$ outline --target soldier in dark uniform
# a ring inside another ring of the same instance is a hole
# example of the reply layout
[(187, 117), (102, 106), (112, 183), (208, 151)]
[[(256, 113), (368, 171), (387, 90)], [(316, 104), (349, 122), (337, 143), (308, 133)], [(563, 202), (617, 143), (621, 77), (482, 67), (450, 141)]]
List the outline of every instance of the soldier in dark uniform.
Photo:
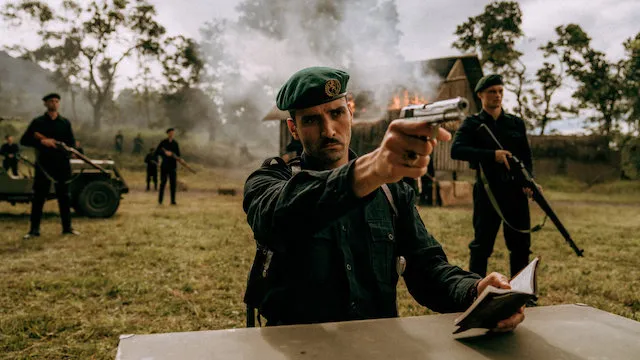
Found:
[(19, 142), (24, 146), (34, 147), (36, 151), (36, 168), (33, 188), (34, 196), (32, 203), (30, 232), (23, 238), (27, 239), (40, 235), (40, 223), (42, 215), (43, 206), (53, 181), (60, 212), (63, 234), (78, 235), (77, 231), (73, 230), (71, 223), (69, 191), (67, 182), (71, 175), (71, 169), (68, 153), (58, 148), (55, 141), (62, 142), (71, 147), (75, 146), (75, 140), (70, 122), (58, 113), (60, 102), (60, 95), (53, 93), (46, 96), (42, 99), (47, 109), (46, 113), (32, 121)]
[(14, 143), (13, 136), (9, 135), (5, 136), (6, 141), (0, 148), (0, 155), (4, 157), (3, 162), (3, 167), (7, 172), (11, 171), (14, 176), (18, 176), (18, 157), (20, 149), (18, 144)]
[(116, 135), (115, 138), (114, 147), (116, 152), (121, 153), (122, 153), (123, 149), (124, 139), (122, 132), (119, 130)]
[[(277, 108), (289, 111), (288, 127), (294, 139), (300, 140), (304, 149), (302, 156), (288, 163), (280, 158), (267, 159), (261, 168), (250, 175), (245, 184), (243, 206), (259, 247), (273, 254), (266, 263), (254, 263), (251, 273), (267, 274), (268, 290), (257, 306), (270, 325), (310, 323), (391, 317), (397, 316), (396, 287), (400, 275), (404, 276), (409, 291), (420, 304), (441, 312), (462, 311), (472, 303), (476, 294), (490, 284), (500, 287), (509, 287), (505, 276), (494, 273), (484, 279), (450, 264), (441, 246), (427, 231), (414, 205), (415, 194), (410, 187), (399, 181), (404, 177), (417, 178), (425, 173), (435, 140), (421, 140), (418, 136), (431, 136), (432, 130), (426, 124), (407, 120), (396, 120), (389, 127), (379, 148), (358, 158), (349, 148), (353, 115), (345, 99), (349, 75), (342, 71), (321, 66), (300, 70), (286, 82), (277, 95)], [(500, 330), (511, 330), (524, 319), (523, 308), (498, 324)], [(441, 129), (437, 138), (447, 140), (451, 135)], [(246, 302), (256, 303), (256, 299), (245, 298)]]
[(175, 156), (180, 156), (180, 151), (178, 143), (174, 138), (175, 132), (175, 128), (170, 128), (166, 131), (167, 135), (167, 138), (161, 141), (156, 150), (156, 155), (161, 157), (162, 161), (160, 173), (160, 187), (158, 200), (159, 204), (163, 204), (164, 191), (167, 181), (169, 178), (170, 186), (171, 204), (176, 206), (175, 193), (176, 195), (177, 177), (177, 161)]
[[(475, 236), (470, 245), (470, 271), (482, 275), (486, 274), (488, 259), (493, 250), (495, 241), (502, 219), (494, 209), (484, 188), (481, 175), (484, 175), (497, 202), (508, 223), (517, 229), (528, 230), (530, 226), (529, 209), (527, 195), (523, 189), (512, 181), (509, 171), (508, 157), (514, 155), (523, 162), (526, 168), (532, 173), (532, 158), (524, 121), (518, 117), (504, 112), (502, 108), (503, 82), (501, 75), (488, 75), (480, 80), (475, 89), (482, 102), (482, 111), (467, 118), (457, 132), (452, 146), (451, 155), (454, 159), (469, 161), (472, 168), (476, 170), (476, 181), (473, 192), (474, 204), (473, 223)], [(503, 229), (506, 244), (510, 254), (510, 268), (512, 277), (528, 264), (530, 249), (530, 234), (526, 232), (518, 232), (505, 223)], [(505, 149), (499, 150), (486, 130), (479, 127), (485, 123)]]
[(158, 191), (157, 190), (157, 186), (158, 156), (155, 151), (157, 149), (151, 148), (148, 153), (145, 157), (144, 161), (146, 164), (146, 191), (150, 191), (150, 182), (153, 181), (154, 186), (154, 190)]
[(144, 142), (142, 138), (140, 133), (139, 132), (135, 138), (134, 137), (133, 144), (133, 149), (132, 153), (135, 154), (139, 154), (142, 152), (142, 148), (144, 144)]

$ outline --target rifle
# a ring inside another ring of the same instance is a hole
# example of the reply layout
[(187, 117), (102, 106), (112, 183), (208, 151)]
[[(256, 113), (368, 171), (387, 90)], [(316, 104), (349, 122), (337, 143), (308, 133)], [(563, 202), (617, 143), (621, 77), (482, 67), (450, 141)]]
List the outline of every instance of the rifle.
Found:
[(32, 162), (27, 158), (18, 153), (17, 155), (16, 153), (16, 158), (20, 161), (35, 168), (36, 166), (36, 164)]
[[(171, 152), (172, 155), (170, 156), (172, 157), (184, 167), (191, 172), (191, 173), (196, 174), (196, 171), (191, 168), (183, 159), (175, 154), (176, 153)], [(167, 152), (169, 151), (164, 148), (162, 148), (163, 151)]]
[[(521, 184), (532, 191), (532, 198), (551, 220), (569, 245), (579, 257), (583, 257), (584, 249), (579, 249), (567, 230), (561, 222), (540, 190), (538, 185), (533, 178), (531, 174), (517, 157), (512, 155), (511, 157), (507, 157), (511, 171), (515, 181)], [(484, 128), (488, 133), (499, 149), (503, 150), (504, 149), (495, 136), (487, 126), (486, 124), (482, 124), (479, 128)]]
[[(431, 138), (435, 138), (438, 133), (440, 124), (466, 119), (469, 103), (464, 97), (456, 97), (456, 98), (434, 102), (427, 104), (422, 104), (410, 105), (402, 108), (399, 117), (401, 119), (410, 119), (414, 121), (424, 121), (429, 125), (433, 126), (433, 132)], [(408, 155), (409, 159), (413, 160), (418, 156), (411, 151)], [(423, 140), (428, 140), (424, 137), (419, 137)]]
[[(98, 170), (104, 174), (110, 175), (110, 173), (100, 166), (96, 164), (90, 159), (83, 154), (78, 151), (74, 148), (70, 147), (63, 142), (56, 140), (55, 143), (57, 148), (68, 153), (75, 155), (79, 159), (83, 161), (94, 168)], [(34, 135), (37, 140), (42, 140), (48, 138), (37, 131)]]

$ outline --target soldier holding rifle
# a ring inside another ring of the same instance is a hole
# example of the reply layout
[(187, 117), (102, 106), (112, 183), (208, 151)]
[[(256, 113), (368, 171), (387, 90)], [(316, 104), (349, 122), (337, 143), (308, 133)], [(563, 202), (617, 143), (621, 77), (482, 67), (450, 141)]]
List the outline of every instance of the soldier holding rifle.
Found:
[[(396, 286), (399, 276), (403, 276), (411, 294), (421, 304), (439, 312), (463, 311), (488, 285), (509, 288), (505, 275), (494, 273), (484, 278), (449, 264), (441, 246), (427, 231), (414, 205), (415, 194), (411, 188), (399, 181), (404, 177), (418, 178), (426, 172), (430, 154), (437, 140), (450, 140), (450, 134), (441, 128), (435, 133), (428, 120), (399, 119), (391, 123), (379, 147), (371, 153), (359, 157), (349, 149), (353, 115), (345, 97), (349, 76), (346, 72), (326, 67), (314, 67), (300, 70), (283, 85), (277, 96), (278, 109), (289, 111), (288, 127), (294, 139), (300, 140), (304, 149), (301, 157), (286, 164), (281, 158), (267, 159), (261, 168), (250, 175), (245, 185), (243, 206), (258, 245), (258, 251), (250, 274), (245, 300), (249, 306), (256, 307), (267, 320), (267, 325), (311, 323), (392, 317), (397, 316)], [(499, 331), (513, 330), (524, 318), (523, 308), (496, 325)]]
[(55, 93), (47, 95), (42, 99), (47, 110), (42, 116), (36, 118), (32, 121), (19, 142), (24, 146), (34, 147), (36, 151), (36, 165), (33, 189), (34, 193), (30, 222), (30, 229), (23, 239), (27, 239), (39, 236), (42, 212), (45, 201), (53, 182), (58, 203), (62, 226), (62, 234), (76, 235), (80, 234), (72, 228), (70, 210), (69, 190), (67, 182), (71, 175), (71, 169), (68, 152), (59, 149), (58, 142), (64, 143), (67, 147), (73, 147), (76, 143), (70, 121), (58, 113), (61, 96)]
[(177, 162), (180, 155), (180, 151), (178, 143), (174, 138), (175, 134), (175, 128), (170, 128), (166, 130), (167, 138), (161, 141), (156, 150), (156, 155), (161, 157), (162, 159), (160, 174), (160, 187), (158, 200), (159, 204), (163, 204), (164, 192), (168, 179), (170, 183), (170, 188), (171, 204), (176, 205), (177, 170)]
[[(451, 150), (451, 156), (455, 159), (469, 161), (472, 169), (476, 170), (477, 178), (473, 192), (474, 203), (473, 222), (475, 236), (470, 245), (470, 270), (482, 276), (487, 272), (488, 259), (492, 253), (496, 237), (501, 223), (505, 220), (503, 231), (510, 258), (510, 266), (511, 276), (515, 275), (528, 264), (530, 251), (530, 217), (527, 195), (531, 189), (525, 189), (511, 179), (508, 158), (514, 155), (520, 159), (528, 171), (532, 174), (532, 157), (526, 133), (525, 122), (518, 117), (507, 113), (501, 108), (504, 91), (502, 76), (493, 74), (481, 78), (474, 90), (482, 102), (482, 111), (467, 118), (457, 132)], [(497, 149), (495, 144), (488, 134), (479, 130), (483, 123), (489, 128), (503, 145), (505, 149)], [(503, 215), (497, 212), (490, 197), (494, 197)], [(485, 180), (490, 185), (491, 195), (484, 188)]]

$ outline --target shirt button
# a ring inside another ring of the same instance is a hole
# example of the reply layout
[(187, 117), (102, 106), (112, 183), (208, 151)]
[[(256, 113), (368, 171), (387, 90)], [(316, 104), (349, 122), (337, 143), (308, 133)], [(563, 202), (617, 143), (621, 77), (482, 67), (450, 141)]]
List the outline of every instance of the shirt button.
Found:
[(347, 264), (346, 267), (347, 270), (350, 271), (352, 270), (352, 268), (350, 264)]
[(393, 240), (394, 239), (394, 235), (390, 233), (388, 235), (389, 240)]

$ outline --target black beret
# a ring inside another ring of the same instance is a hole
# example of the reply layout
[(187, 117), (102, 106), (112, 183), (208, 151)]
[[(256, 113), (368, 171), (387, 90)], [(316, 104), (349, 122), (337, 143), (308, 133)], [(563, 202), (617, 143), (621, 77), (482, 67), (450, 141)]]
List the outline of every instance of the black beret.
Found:
[(166, 133), (168, 133), (172, 131), (176, 131), (175, 130), (172, 126), (170, 129), (169, 127), (166, 131)]
[(279, 109), (285, 111), (302, 109), (326, 103), (345, 96), (347, 92), (347, 84), (350, 76), (344, 71), (327, 67), (308, 67), (297, 72), (282, 86), (277, 95), (276, 104)]
[(41, 99), (44, 101), (46, 101), (53, 98), (61, 99), (61, 96), (59, 94), (55, 93), (51, 93), (46, 95)]
[(485, 76), (480, 79), (477, 84), (474, 91), (475, 93), (480, 92), (489, 87), (496, 85), (504, 85), (503, 79), (501, 75), (495, 74), (491, 74), (486, 76)]

